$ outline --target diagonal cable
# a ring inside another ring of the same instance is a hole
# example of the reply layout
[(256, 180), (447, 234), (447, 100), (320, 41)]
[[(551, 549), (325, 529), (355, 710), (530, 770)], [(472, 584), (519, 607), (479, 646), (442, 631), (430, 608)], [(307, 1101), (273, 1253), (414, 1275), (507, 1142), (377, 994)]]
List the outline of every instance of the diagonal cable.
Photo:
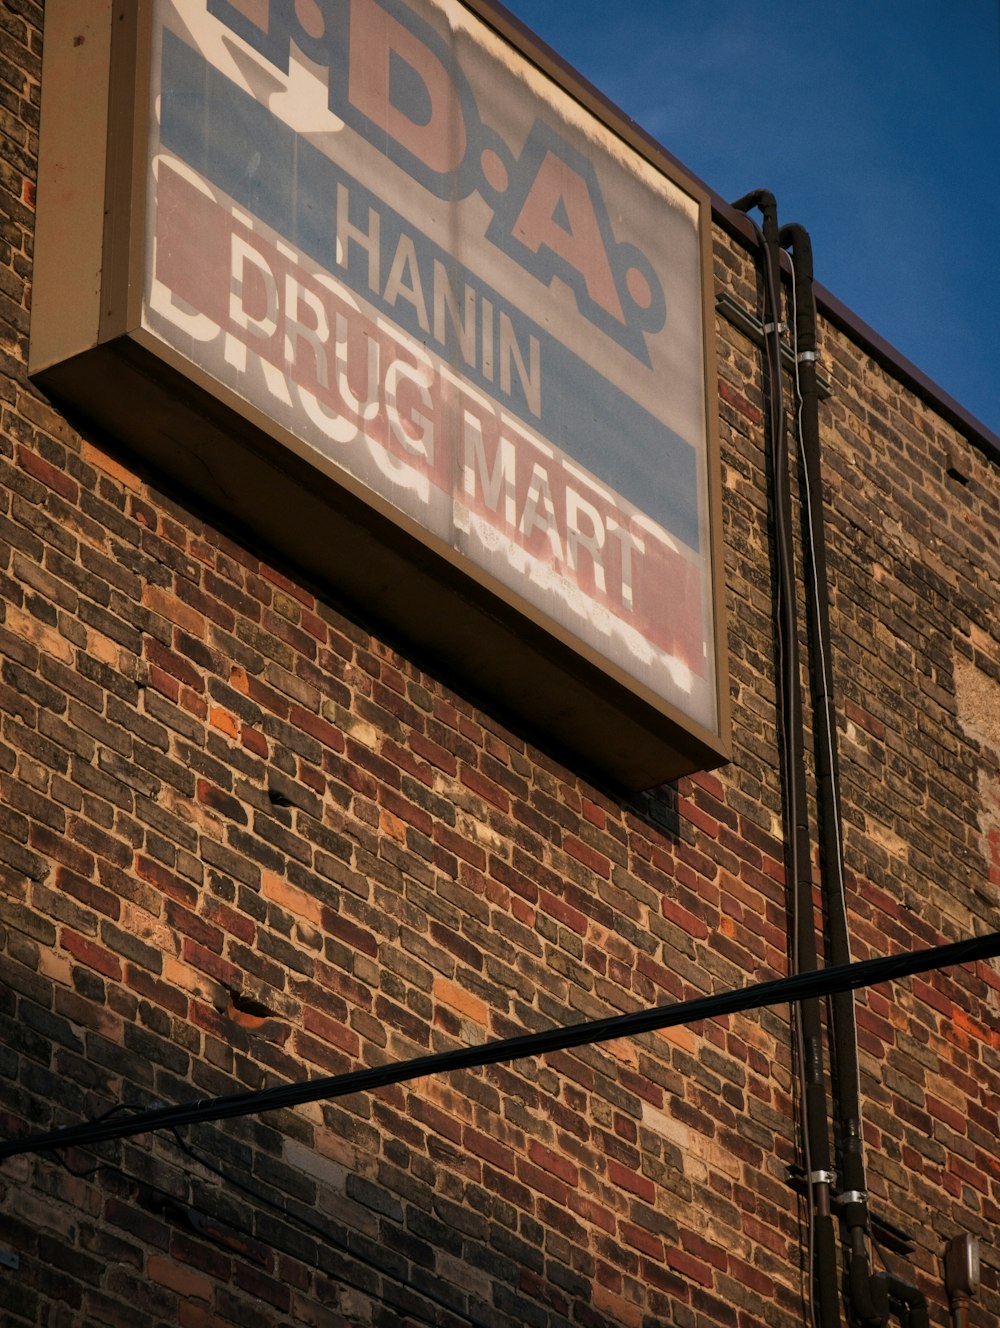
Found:
[(579, 1024), (532, 1033), (333, 1076), (136, 1112), (131, 1118), (108, 1114), (96, 1120), (0, 1143), (0, 1161), (15, 1155), (86, 1146), (152, 1131), (288, 1108), (309, 1102), (334, 1099), (448, 1071), (475, 1068), (633, 1036), (729, 1014), (826, 997), (836, 992), (851, 991), (944, 967), (1000, 956), (999, 931), (931, 948), (805, 972), (729, 991)]

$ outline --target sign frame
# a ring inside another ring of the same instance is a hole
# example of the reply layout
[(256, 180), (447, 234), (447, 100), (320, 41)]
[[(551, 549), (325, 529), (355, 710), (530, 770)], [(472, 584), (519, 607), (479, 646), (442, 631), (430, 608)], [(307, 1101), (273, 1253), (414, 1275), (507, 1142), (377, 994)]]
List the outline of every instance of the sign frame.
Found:
[(707, 194), (633, 125), (498, 6), (487, 0), (463, 0), (463, 7), (696, 203), (698, 211), (705, 399), (709, 585), (712, 604), (716, 728), (700, 724), (526, 600), (359, 482), (317, 466), (314, 453), (296, 436), (143, 327), (153, 0), (49, 0), (46, 11), (35, 266), (29, 372), (39, 387), (77, 410), (228, 520), (306, 571), (348, 614), (370, 625), (514, 728), (603, 784), (636, 792), (731, 758), (711, 256), (711, 206)]

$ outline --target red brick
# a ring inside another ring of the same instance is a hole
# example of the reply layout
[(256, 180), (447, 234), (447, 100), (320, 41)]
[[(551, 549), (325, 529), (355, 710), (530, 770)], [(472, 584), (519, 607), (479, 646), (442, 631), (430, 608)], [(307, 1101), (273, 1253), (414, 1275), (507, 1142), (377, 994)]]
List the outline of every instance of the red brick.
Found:
[(199, 1299), (207, 1302), (212, 1298), (213, 1284), (210, 1279), (187, 1266), (178, 1264), (160, 1255), (154, 1255), (147, 1261), (147, 1276), (152, 1280), (166, 1287), (185, 1299)]
[(609, 1158), (607, 1165), (609, 1181), (620, 1190), (624, 1190), (637, 1195), (651, 1205), (655, 1199), (655, 1187), (649, 1179), (625, 1167)]
[(370, 933), (328, 907), (324, 905), (322, 909), (322, 924), (326, 933), (345, 943), (351, 948), (374, 958), (378, 949), (377, 939)]
[(516, 1160), (514, 1151), (491, 1137), (466, 1125), (462, 1131), (462, 1144), (472, 1153), (504, 1171), (514, 1174)]
[(189, 882), (183, 880), (166, 869), (162, 864), (138, 854), (135, 863), (135, 872), (166, 896), (191, 909), (197, 905), (199, 894), (197, 889)]
[(570, 1186), (575, 1187), (579, 1184), (579, 1171), (576, 1165), (563, 1156), (554, 1152), (535, 1139), (529, 1142), (529, 1157), (540, 1167), (556, 1176)]
[(572, 1187), (551, 1173), (519, 1157), (516, 1166), (517, 1177), (528, 1187), (545, 1195), (561, 1206), (566, 1206)]
[(707, 1287), (712, 1285), (712, 1272), (710, 1266), (701, 1261), (676, 1248), (672, 1247), (667, 1250), (666, 1258), (669, 1265), (687, 1278)]
[(169, 926), (197, 942), (199, 946), (219, 954), (223, 951), (224, 934), (219, 928), (208, 924), (196, 914), (185, 908), (172, 899), (168, 899), (164, 915)]
[(705, 939), (708, 935), (709, 929), (706, 923), (665, 895), (661, 902), (661, 911), (666, 918), (680, 927), (688, 934), (698, 939)]
[(288, 721), (336, 752), (343, 752), (345, 748), (345, 738), (340, 730), (317, 715), (298, 706), (292, 706)]
[(664, 1245), (660, 1239), (644, 1229), (623, 1220), (619, 1225), (620, 1238), (627, 1244), (659, 1262), (664, 1259)]
[(181, 956), (184, 961), (196, 969), (214, 978), (229, 990), (240, 990), (242, 983), (242, 975), (240, 969), (223, 959), (220, 955), (208, 950), (190, 938), (185, 937), (182, 943)]
[(224, 932), (237, 937), (246, 944), (252, 944), (256, 931), (256, 923), (246, 915), (231, 908), (217, 899), (205, 895), (202, 905), (202, 914), (206, 922), (214, 928), (219, 928)]
[(563, 840), (563, 847), (567, 853), (601, 876), (607, 879), (611, 877), (611, 863), (608, 857), (573, 835), (566, 835)]
[(539, 890), (537, 896), (538, 907), (580, 935), (586, 935), (589, 925), (587, 917), (578, 910), (573, 908), (562, 899), (546, 890)]
[(571, 1210), (584, 1220), (608, 1233), (612, 1233), (616, 1230), (617, 1220), (613, 1212), (595, 1199), (586, 1196), (578, 1191), (574, 1191), (568, 1195), (568, 1204)]
[(184, 1016), (188, 1009), (188, 1000), (185, 994), (168, 983), (129, 963), (125, 970), (125, 982), (128, 987), (144, 998), (164, 1007), (179, 1016)]
[(502, 813), (507, 813), (510, 808), (510, 798), (506, 791), (493, 781), (474, 768), (463, 764), (460, 768), (460, 779), (464, 785), (493, 805)]
[(240, 731), (241, 742), (246, 748), (262, 758), (267, 759), (269, 755), (269, 748), (267, 739), (255, 729), (244, 723)]
[(486, 867), (486, 854), (482, 847), (454, 831), (448, 826), (436, 823), (434, 827), (434, 840), (458, 858), (469, 863), (480, 871), (484, 871)]
[(21, 466), (25, 471), (54, 491), (71, 504), (75, 504), (79, 496), (79, 486), (63, 471), (50, 464), (30, 449), (20, 446), (18, 450), (18, 459)]
[(409, 1104), (410, 1114), (421, 1123), (429, 1127), (439, 1134), (457, 1144), (461, 1142), (463, 1129), (461, 1123), (429, 1102), (412, 1097)]
[(121, 902), (117, 896), (90, 881), (86, 880), (67, 868), (61, 867), (56, 871), (55, 883), (59, 889), (71, 895), (85, 905), (96, 910), (113, 919), (119, 919), (121, 911)]
[(153, 638), (146, 637), (144, 643), (146, 658), (162, 672), (196, 692), (204, 691), (204, 683), (201, 673), (189, 662)]
[(117, 981), (121, 980), (121, 966), (118, 958), (102, 946), (80, 935), (68, 927), (63, 927), (60, 934), (60, 945), (87, 966)]
[(752, 424), (757, 426), (761, 424), (763, 417), (760, 408), (754, 405), (731, 384), (721, 377), (719, 383), (719, 395)]
[(348, 1028), (311, 1007), (305, 1006), (302, 1011), (302, 1019), (303, 1027), (330, 1043), (338, 1047), (350, 1057), (356, 1060), (360, 1052), (360, 1043), (356, 1034)]

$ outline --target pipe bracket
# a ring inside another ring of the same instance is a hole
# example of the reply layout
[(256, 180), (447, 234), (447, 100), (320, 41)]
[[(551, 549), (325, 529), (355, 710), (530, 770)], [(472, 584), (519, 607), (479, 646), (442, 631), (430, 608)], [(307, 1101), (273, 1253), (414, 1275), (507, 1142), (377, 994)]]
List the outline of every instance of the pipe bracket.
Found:
[(835, 1196), (835, 1202), (839, 1205), (858, 1204), (867, 1205), (868, 1197), (866, 1192), (857, 1190), (850, 1190), (841, 1192)]
[(836, 1183), (836, 1172), (829, 1170), (817, 1170), (809, 1173), (809, 1180), (812, 1185), (825, 1184), (832, 1186)]

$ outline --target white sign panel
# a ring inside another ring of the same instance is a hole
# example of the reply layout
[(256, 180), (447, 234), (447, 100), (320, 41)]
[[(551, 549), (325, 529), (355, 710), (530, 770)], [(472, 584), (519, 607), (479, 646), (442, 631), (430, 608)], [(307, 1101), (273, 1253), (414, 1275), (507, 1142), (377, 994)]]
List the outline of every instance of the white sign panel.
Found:
[(712, 735), (719, 732), (709, 499), (703, 275), (699, 201), (614, 134), (459, 3), (427, 0), (156, 0), (154, 25), (143, 329), (297, 440), (316, 466), (436, 547), (592, 660), (597, 657)]

